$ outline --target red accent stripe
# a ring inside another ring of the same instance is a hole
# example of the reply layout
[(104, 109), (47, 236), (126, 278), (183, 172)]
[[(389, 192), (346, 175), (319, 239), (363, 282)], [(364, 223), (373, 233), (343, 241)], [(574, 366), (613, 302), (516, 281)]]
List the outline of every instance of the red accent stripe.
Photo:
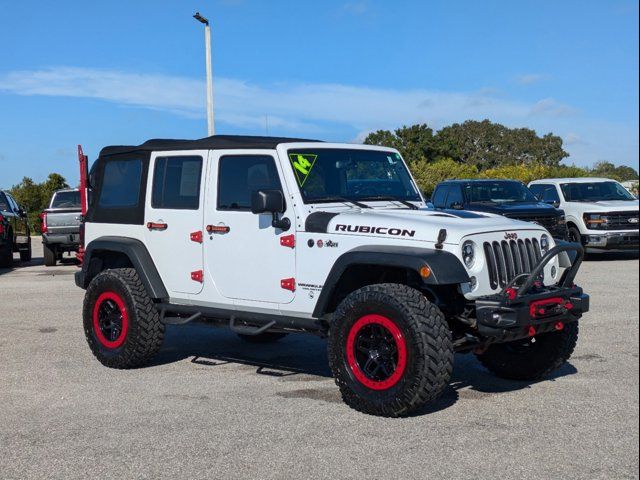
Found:
[[(406, 341), (399, 327), (391, 320), (385, 316), (374, 314), (370, 314), (362, 317), (357, 320), (351, 328), (348, 335), (346, 351), (348, 364), (354, 376), (360, 383), (373, 390), (386, 390), (392, 387), (398, 383), (402, 377), (407, 365), (407, 352)], [(387, 330), (392, 336), (396, 344), (398, 355), (398, 359), (396, 368), (392, 374), (386, 379), (382, 381), (373, 380), (366, 376), (360, 367), (356, 359), (356, 339), (359, 332), (366, 326), (371, 324), (378, 324)]]

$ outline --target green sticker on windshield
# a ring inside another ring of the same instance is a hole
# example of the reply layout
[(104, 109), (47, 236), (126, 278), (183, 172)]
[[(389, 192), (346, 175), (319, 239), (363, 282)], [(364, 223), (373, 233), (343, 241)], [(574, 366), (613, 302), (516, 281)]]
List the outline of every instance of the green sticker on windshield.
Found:
[(303, 186), (315, 163), (318, 155), (312, 154), (302, 154), (290, 153), (289, 156), (296, 178), (300, 187)]

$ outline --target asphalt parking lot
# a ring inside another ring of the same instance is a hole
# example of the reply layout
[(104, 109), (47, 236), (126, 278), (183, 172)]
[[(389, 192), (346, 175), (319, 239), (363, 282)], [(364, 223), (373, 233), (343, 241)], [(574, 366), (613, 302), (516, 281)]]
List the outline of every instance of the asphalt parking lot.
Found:
[(51, 268), (43, 267), (41, 248), (35, 240), (34, 261), (0, 273), (0, 479), (75, 478), (458, 478), (638, 478), (638, 322), (639, 259), (622, 256), (597, 257), (586, 262), (577, 280), (592, 297), (592, 311), (582, 320), (579, 344), (572, 360), (550, 380), (532, 384), (497, 379), (486, 372), (472, 356), (457, 356), (451, 387), (434, 406), (409, 419), (383, 419), (356, 413), (343, 404), (327, 367), (324, 341), (310, 336), (292, 335), (275, 345), (257, 346), (244, 343), (227, 330), (197, 325), (169, 328), (163, 351), (151, 367), (123, 372), (102, 367), (92, 356), (85, 342), (81, 321), (82, 292), (73, 283), (74, 262)]

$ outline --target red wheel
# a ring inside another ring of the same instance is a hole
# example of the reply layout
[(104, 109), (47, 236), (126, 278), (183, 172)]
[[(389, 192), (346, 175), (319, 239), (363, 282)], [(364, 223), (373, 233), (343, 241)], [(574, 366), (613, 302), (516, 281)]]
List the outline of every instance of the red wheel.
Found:
[(99, 342), (106, 348), (113, 349), (120, 347), (124, 343), (129, 327), (129, 318), (124, 300), (117, 294), (111, 291), (107, 291), (100, 294), (94, 305), (92, 317), (94, 332)]
[(348, 334), (346, 351), (348, 364), (354, 376), (361, 383), (372, 390), (386, 390), (394, 386), (401, 379), (406, 367), (407, 357), (406, 341), (401, 331), (395, 323), (385, 316), (374, 314), (369, 314), (358, 319), (353, 325)]

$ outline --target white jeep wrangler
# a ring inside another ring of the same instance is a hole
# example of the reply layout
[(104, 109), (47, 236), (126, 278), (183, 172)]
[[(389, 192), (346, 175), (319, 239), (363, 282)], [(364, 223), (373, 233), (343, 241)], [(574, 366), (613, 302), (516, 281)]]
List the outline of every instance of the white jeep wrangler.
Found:
[(328, 337), (329, 363), (346, 404), (361, 411), (384, 416), (406, 415), (438, 397), (449, 383), (455, 352), (474, 352), (487, 368), (505, 378), (537, 380), (560, 366), (570, 357), (578, 337), (578, 319), (588, 310), (589, 297), (573, 283), (584, 253), (577, 244), (557, 244), (543, 227), (495, 215), (428, 209), (399, 153), (390, 148), (265, 137), (216, 136), (197, 140), (151, 140), (139, 146), (104, 147), (90, 172), (91, 201), (84, 222), (85, 257), (75, 283), (86, 290), (83, 313), (85, 334), (92, 352), (106, 367), (133, 368), (149, 362), (160, 349), (166, 325), (201, 320), (225, 324), (248, 341), (274, 341), (290, 332), (307, 332)]

